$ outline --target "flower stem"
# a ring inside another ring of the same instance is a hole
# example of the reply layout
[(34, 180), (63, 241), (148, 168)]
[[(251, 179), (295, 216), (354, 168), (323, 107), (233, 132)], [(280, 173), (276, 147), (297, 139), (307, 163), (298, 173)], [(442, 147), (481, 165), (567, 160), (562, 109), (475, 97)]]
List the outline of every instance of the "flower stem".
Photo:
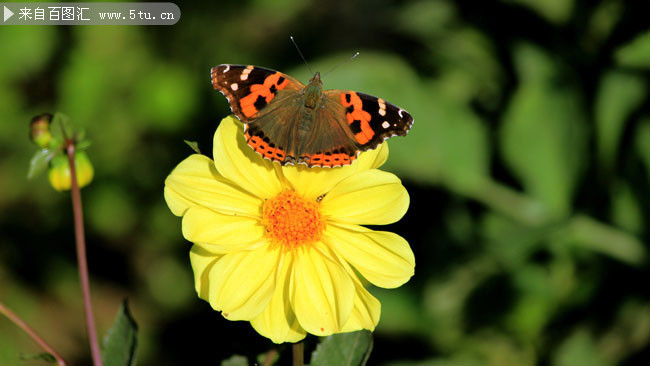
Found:
[(36, 343), (48, 353), (52, 355), (56, 360), (57, 365), (61, 366), (65, 366), (67, 365), (63, 358), (42, 338), (36, 332), (36, 331), (27, 324), (16, 314), (8, 308), (0, 301), (0, 312), (29, 335)]
[(266, 352), (262, 366), (271, 366), (274, 361), (278, 353), (279, 352), (275, 349), (272, 349), (267, 352)]
[(66, 143), (66, 149), (70, 166), (71, 188), (71, 193), (74, 219), (76, 246), (77, 256), (79, 268), (79, 274), (84, 304), (86, 323), (93, 363), (96, 366), (103, 366), (99, 346), (96, 334), (96, 330), (92, 308), (90, 292), (88, 268), (86, 254), (86, 248), (83, 218), (82, 204), (80, 190), (77, 180), (75, 166), (75, 142), (69, 139)]
[(304, 343), (302, 342), (297, 342), (299, 343), (294, 343), (292, 346), (293, 362), (293, 366), (303, 366), (304, 364)]

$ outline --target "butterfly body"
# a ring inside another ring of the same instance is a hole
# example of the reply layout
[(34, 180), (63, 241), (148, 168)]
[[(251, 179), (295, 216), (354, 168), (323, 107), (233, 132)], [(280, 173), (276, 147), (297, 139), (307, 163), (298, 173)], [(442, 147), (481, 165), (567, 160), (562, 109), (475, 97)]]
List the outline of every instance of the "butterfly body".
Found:
[(323, 90), (320, 74), (316, 73), (306, 85), (287, 75), (276, 71), (254, 66), (223, 64), (211, 69), (212, 86), (226, 96), (234, 114), (243, 122), (248, 145), (265, 158), (283, 165), (301, 163), (313, 167), (337, 167), (351, 164), (361, 151), (374, 149), (386, 139), (396, 135), (406, 135), (414, 119), (404, 110), (376, 97), (352, 91), (336, 90)]

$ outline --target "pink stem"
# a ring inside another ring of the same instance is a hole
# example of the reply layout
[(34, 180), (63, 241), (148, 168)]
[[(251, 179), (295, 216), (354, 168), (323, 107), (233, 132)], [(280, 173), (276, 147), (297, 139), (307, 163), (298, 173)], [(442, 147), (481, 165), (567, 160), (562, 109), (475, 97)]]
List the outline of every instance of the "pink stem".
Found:
[(16, 314), (0, 302), (0, 313), (4, 314), (10, 320), (24, 331), (40, 346), (48, 353), (55, 357), (58, 366), (66, 366), (66, 363), (62, 357), (42, 338), (36, 332), (36, 331), (27, 324)]
[(86, 251), (82, 204), (80, 190), (77, 180), (75, 165), (75, 146), (73, 141), (69, 140), (66, 143), (66, 147), (70, 168), (72, 206), (73, 206), (76, 246), (77, 256), (79, 267), (79, 274), (83, 297), (87, 329), (90, 345), (93, 362), (95, 366), (103, 366), (96, 331), (91, 301), (89, 279)]

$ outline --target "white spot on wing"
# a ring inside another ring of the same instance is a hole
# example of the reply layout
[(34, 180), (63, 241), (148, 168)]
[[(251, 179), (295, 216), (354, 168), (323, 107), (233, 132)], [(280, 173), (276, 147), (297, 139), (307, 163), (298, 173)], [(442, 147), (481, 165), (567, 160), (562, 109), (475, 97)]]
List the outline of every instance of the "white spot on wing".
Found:
[(404, 117), (402, 113), (405, 112), (403, 109), (400, 109), (398, 112), (398, 113), (401, 118), (405, 118)]
[(382, 124), (382, 126), (385, 130), (386, 129), (390, 127), (390, 123), (386, 121), (385, 120)]
[(254, 66), (247, 66), (243, 71), (241, 76), (240, 79), (243, 80), (247, 80), (248, 76), (252, 70), (253, 70)]
[(233, 83), (231, 86), (231, 89), (234, 91), (238, 90), (238, 85), (237, 83)]
[(386, 114), (386, 107), (384, 99), (378, 98), (379, 111), (378, 112), (381, 116), (385, 116)]
[(222, 73), (225, 73), (229, 71), (230, 69), (230, 65), (227, 65), (225, 69), (224, 69)]

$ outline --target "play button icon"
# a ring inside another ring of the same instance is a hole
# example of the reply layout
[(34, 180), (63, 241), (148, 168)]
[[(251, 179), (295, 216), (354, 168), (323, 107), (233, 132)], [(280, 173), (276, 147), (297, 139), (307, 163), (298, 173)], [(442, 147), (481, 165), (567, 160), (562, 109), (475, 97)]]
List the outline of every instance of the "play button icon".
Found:
[(4, 7), (4, 22), (6, 22), (10, 17), (14, 15), (14, 13), (9, 9), (5, 6)]

